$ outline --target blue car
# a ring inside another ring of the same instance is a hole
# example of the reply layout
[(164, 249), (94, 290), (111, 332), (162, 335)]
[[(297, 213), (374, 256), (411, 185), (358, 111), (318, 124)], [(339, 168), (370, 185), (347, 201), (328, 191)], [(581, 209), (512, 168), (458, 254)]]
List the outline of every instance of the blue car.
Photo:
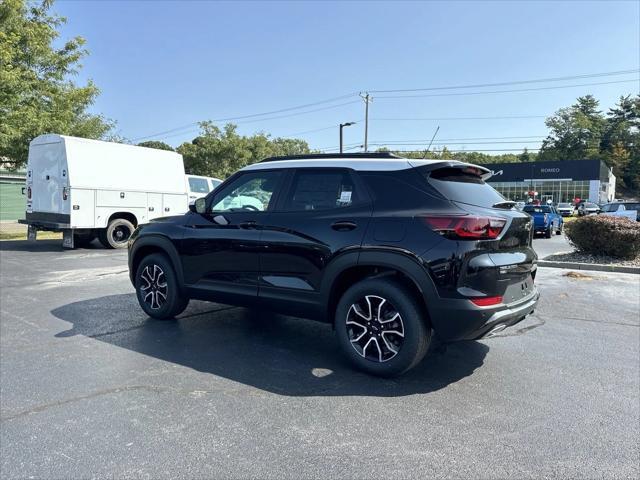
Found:
[(523, 211), (533, 217), (534, 223), (534, 234), (543, 234), (547, 238), (551, 238), (554, 231), (558, 236), (562, 233), (563, 227), (563, 218), (557, 211), (555, 207), (546, 205), (528, 205), (524, 207)]

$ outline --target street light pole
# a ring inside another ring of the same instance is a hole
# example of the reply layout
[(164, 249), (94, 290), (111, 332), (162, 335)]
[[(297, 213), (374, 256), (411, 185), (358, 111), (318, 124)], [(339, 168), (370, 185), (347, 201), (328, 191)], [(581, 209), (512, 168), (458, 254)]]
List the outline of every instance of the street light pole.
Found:
[(354, 122), (348, 122), (346, 123), (341, 123), (339, 126), (339, 135), (340, 143), (339, 141), (340, 148), (340, 152), (342, 155), (343, 151), (343, 128), (349, 126), (353, 125), (356, 123)]

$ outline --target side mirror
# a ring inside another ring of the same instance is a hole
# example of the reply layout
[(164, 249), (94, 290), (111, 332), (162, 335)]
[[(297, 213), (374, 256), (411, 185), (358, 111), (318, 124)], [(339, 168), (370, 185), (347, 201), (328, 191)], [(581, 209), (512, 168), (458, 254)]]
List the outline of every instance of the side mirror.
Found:
[(195, 200), (195, 202), (189, 204), (189, 210), (194, 213), (203, 214), (206, 212), (206, 199), (203, 197)]

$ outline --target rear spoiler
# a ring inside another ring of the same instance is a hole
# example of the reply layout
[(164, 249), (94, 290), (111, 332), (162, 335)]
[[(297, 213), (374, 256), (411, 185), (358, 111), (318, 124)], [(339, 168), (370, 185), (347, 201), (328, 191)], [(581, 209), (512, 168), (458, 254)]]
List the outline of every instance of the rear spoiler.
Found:
[[(428, 165), (428, 170), (431, 171), (443, 168), (454, 168), (468, 171), (468, 173), (475, 174), (486, 181), (494, 175), (494, 172), (485, 167), (473, 164), (452, 160), (450, 161), (446, 160), (444, 161), (438, 162)], [(418, 166), (411, 163), (411, 159), (407, 159), (408, 163), (414, 167)]]

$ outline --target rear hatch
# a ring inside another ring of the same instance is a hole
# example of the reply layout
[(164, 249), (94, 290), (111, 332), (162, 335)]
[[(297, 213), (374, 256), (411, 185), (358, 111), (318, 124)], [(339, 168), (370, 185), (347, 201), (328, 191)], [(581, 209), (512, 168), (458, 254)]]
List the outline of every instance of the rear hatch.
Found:
[(64, 144), (58, 136), (56, 142), (31, 144), (29, 150), (29, 155), (27, 169), (27, 213), (45, 213), (61, 215), (69, 215), (69, 201), (64, 197), (68, 195), (68, 174), (67, 170)]
[(446, 162), (417, 168), (428, 185), (451, 203), (457, 213), (451, 215), (453, 222), (431, 221), (431, 227), (450, 240), (457, 242), (459, 265), (455, 268), (459, 273), (454, 286), (460, 295), (499, 298), (499, 303), (511, 303), (523, 300), (533, 291), (537, 257), (532, 247), (533, 229), (531, 217), (515, 208), (515, 202), (509, 202), (484, 180), (490, 176), (490, 171), (482, 167), (456, 162)]

